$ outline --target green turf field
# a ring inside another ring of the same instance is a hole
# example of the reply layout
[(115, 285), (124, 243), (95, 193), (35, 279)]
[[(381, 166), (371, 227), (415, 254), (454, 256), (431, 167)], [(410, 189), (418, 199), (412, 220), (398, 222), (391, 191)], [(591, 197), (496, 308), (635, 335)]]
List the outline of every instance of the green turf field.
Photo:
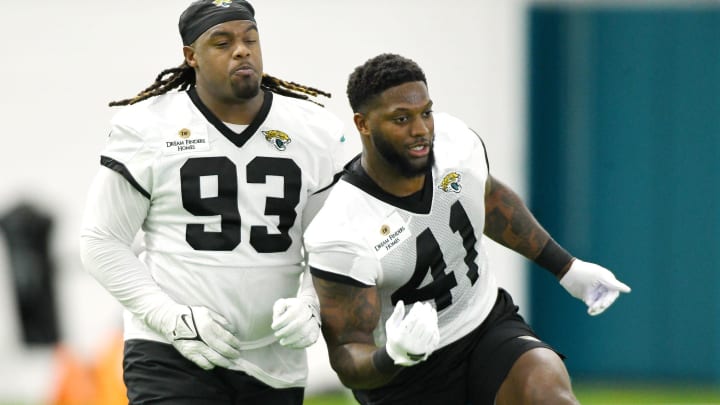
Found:
[[(622, 385), (614, 383), (598, 383), (586, 384), (575, 384), (575, 392), (582, 405), (697, 405), (701, 404), (708, 405), (720, 405), (720, 387), (670, 384)], [(310, 397), (305, 400), (304, 405), (358, 405), (347, 392), (332, 393)], [(0, 405), (48, 405), (46, 404), (32, 404), (0, 400)], [(86, 404), (90, 405), (103, 405), (101, 404)]]
[[(575, 389), (576, 394), (582, 405), (666, 405), (715, 404), (720, 405), (720, 387), (699, 386), (661, 385), (621, 386), (614, 384), (576, 384)], [(345, 393), (318, 396), (309, 398), (305, 401), (305, 405), (348, 405), (357, 404)]]

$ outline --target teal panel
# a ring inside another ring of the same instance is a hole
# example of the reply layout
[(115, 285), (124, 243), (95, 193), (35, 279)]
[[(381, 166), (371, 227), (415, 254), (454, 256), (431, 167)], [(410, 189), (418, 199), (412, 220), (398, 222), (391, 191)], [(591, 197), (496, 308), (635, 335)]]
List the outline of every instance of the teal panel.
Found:
[(720, 181), (720, 8), (664, 9), (557, 8), (539, 6), (531, 9), (529, 36), (530, 60), (529, 93), (531, 207), (539, 219), (563, 245), (580, 258), (604, 264), (634, 289), (601, 317), (587, 317), (581, 303), (570, 297), (542, 270), (531, 271), (532, 326), (548, 341), (568, 355), (567, 365), (574, 375), (613, 378), (663, 378), (697, 380), (720, 380)]

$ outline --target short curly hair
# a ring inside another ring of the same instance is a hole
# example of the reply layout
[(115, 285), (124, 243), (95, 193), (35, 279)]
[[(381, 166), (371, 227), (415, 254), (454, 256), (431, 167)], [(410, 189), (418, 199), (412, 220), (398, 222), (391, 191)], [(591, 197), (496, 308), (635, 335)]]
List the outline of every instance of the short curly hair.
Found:
[(383, 53), (368, 60), (353, 71), (349, 77), (347, 87), (347, 95), (353, 112), (361, 112), (373, 98), (389, 88), (409, 82), (422, 81), (427, 85), (427, 81), (424, 73), (417, 63), (400, 55), (388, 53)]

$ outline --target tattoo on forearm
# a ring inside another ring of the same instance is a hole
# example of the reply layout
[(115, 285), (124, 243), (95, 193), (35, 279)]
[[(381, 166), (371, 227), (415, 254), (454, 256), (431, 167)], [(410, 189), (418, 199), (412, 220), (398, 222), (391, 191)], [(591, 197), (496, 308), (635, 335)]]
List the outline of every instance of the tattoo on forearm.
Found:
[(314, 277), (314, 286), (320, 300), (323, 334), (327, 343), (331, 365), (346, 386), (358, 388), (373, 388), (384, 384), (392, 377), (392, 373), (388, 374), (378, 371), (373, 364), (373, 354), (376, 350), (373, 333), (379, 321), (381, 309), (376, 289), (355, 287), (324, 280)]
[(513, 191), (496, 181), (493, 188), (486, 200), (486, 220), (484, 233), (497, 242), (531, 259), (535, 258), (548, 240), (549, 236), (530, 212), (527, 207)]
[(359, 331), (372, 333), (377, 324), (379, 316), (379, 309), (371, 301), (369, 296), (362, 289), (354, 288), (349, 298), (350, 302), (349, 306), (351, 314), (346, 320), (344, 333), (341, 338), (345, 337), (350, 338), (353, 331)]
[(322, 308), (323, 325), (328, 325), (332, 330), (333, 337), (339, 344), (355, 341), (367, 342), (367, 336), (371, 337), (379, 319), (380, 311), (376, 293), (368, 289), (355, 287), (322, 280), (315, 280), (315, 287), (318, 295), (321, 300)]

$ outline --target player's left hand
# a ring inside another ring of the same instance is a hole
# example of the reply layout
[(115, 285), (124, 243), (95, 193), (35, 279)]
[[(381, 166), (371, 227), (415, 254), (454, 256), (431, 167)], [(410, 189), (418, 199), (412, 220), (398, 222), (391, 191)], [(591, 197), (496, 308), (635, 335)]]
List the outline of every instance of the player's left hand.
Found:
[(575, 259), (567, 272), (560, 280), (560, 284), (573, 296), (583, 301), (588, 307), (588, 314), (592, 316), (598, 315), (607, 309), (618, 297), (620, 293), (628, 293), (632, 290), (630, 287), (616, 279), (612, 272), (598, 265), (577, 259)]
[(316, 342), (320, 333), (320, 322), (318, 316), (313, 309), (310, 304), (297, 298), (281, 298), (276, 301), (273, 307), (273, 321), (271, 327), (275, 331), (274, 335), (279, 339), (279, 343), (284, 346), (299, 349), (305, 348)]

